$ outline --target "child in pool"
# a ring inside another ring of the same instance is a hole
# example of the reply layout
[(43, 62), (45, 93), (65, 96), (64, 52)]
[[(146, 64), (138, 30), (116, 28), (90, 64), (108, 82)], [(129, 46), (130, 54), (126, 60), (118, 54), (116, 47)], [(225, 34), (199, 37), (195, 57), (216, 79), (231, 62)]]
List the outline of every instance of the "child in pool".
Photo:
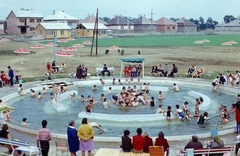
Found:
[(129, 84), (130, 82), (129, 83), (128, 78), (125, 79), (125, 84)]
[(158, 98), (160, 100), (164, 99), (166, 97), (161, 93), (163, 92), (159, 91)]
[(49, 94), (51, 99), (55, 98), (54, 97), (53, 93), (52, 92)]
[(129, 83), (133, 84), (134, 83), (133, 78), (131, 78)]
[(184, 118), (184, 114), (182, 110), (178, 104), (176, 105), (176, 109), (175, 116), (179, 115), (177, 116), (180, 116), (178, 118), (179, 120), (183, 120)]
[(42, 87), (42, 93), (46, 93), (46, 88), (44, 87)]
[(76, 93), (72, 93), (74, 94), (70, 94), (70, 99), (72, 99), (76, 97)]
[(192, 115), (191, 115), (189, 110), (186, 110), (186, 118), (187, 120), (191, 120)]
[(107, 92), (109, 94), (113, 93), (112, 92), (112, 88), (110, 86)]
[(32, 89), (31, 88), (30, 95), (31, 97), (35, 97), (35, 95), (36, 95), (34, 90)]
[(138, 77), (137, 82), (139, 84), (141, 84), (140, 79), (140, 77)]
[(174, 83), (172, 88), (168, 88), (177, 92), (179, 91), (179, 87), (175, 84), (177, 83)]
[(118, 84), (121, 85), (122, 85), (121, 80), (122, 79), (118, 79)]
[(186, 102), (188, 101), (184, 102), (183, 106), (183, 110), (185, 113), (188, 109), (188, 102)]
[(174, 114), (171, 109), (171, 106), (168, 106), (166, 111), (163, 112), (164, 117), (165, 116), (164, 112), (167, 112), (167, 119), (170, 120), (171, 120), (171, 113), (173, 113)]
[(196, 106), (195, 111), (193, 116), (195, 117), (199, 117), (200, 115), (199, 108), (197, 107)]
[(224, 123), (228, 122), (229, 116), (227, 109), (228, 108), (224, 108), (222, 113), (221, 116), (221, 120), (219, 121), (224, 122), (226, 122)]
[(102, 79), (101, 80), (100, 78), (100, 82), (104, 87), (105, 83)]
[(82, 102), (86, 102), (87, 101), (84, 97), (84, 95), (81, 95), (81, 100)]
[(104, 98), (103, 102), (103, 106), (105, 109), (109, 109), (108, 108), (110, 105), (109, 99), (108, 101), (107, 98)]
[(95, 84), (92, 89), (92, 91), (96, 91), (97, 90), (97, 86)]
[(163, 113), (164, 113), (164, 110), (162, 109), (162, 105), (159, 105), (159, 107), (156, 112), (156, 114)]
[(44, 98), (44, 97), (41, 92), (38, 92), (38, 96), (37, 97), (38, 99), (43, 98)]
[(198, 106), (201, 104), (199, 98), (196, 98), (196, 100), (195, 105)]
[(152, 107), (156, 106), (156, 100), (155, 102), (154, 97), (151, 97), (150, 106)]
[(23, 84), (19, 84), (18, 90), (18, 94), (21, 96), (24, 96), (22, 85)]
[(115, 78), (113, 78), (112, 84), (115, 85)]

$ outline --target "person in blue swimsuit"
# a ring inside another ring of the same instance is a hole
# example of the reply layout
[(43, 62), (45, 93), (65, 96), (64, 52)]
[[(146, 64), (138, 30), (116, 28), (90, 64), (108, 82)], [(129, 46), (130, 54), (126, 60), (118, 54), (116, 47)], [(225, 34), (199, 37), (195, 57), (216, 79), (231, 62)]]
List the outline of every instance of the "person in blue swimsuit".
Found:
[(182, 110), (178, 104), (176, 106), (176, 111), (175, 116), (177, 116), (178, 114), (179, 118), (177, 119), (182, 120), (184, 119), (184, 114)]

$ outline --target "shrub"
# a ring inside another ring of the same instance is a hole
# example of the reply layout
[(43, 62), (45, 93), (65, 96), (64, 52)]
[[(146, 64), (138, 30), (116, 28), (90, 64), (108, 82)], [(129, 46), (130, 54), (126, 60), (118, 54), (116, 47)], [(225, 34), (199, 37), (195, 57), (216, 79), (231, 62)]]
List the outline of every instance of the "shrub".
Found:
[(108, 48), (105, 52), (105, 54), (108, 54), (109, 52)]
[(124, 53), (124, 49), (121, 50), (121, 55), (125, 54)]
[(139, 56), (141, 53), (139, 49), (138, 52)]

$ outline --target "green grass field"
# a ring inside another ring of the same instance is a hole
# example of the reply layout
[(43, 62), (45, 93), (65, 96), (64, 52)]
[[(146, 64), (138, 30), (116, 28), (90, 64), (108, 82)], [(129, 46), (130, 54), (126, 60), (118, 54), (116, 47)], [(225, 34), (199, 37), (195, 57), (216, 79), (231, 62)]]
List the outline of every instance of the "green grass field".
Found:
[[(206, 39), (211, 41), (209, 43), (205, 43), (206, 46), (221, 46), (222, 43), (230, 40), (234, 40), (240, 44), (240, 35), (189, 35), (164, 35), (162, 36), (152, 36), (140, 37), (120, 38), (100, 38), (98, 41), (98, 45), (102, 47), (108, 47), (114, 45), (121, 47), (126, 47), (131, 46), (135, 47), (144, 46), (201, 46), (203, 44), (196, 44), (192, 43), (197, 40), (201, 40)], [(58, 42), (57, 44), (60, 46), (70, 46), (76, 43), (81, 43), (87, 40), (91, 40), (91, 38), (83, 38), (72, 41), (70, 41), (66, 43)], [(48, 43), (48, 41), (47, 41), (43, 41), (45, 42), (40, 42), (44, 44)], [(238, 45), (234, 45), (232, 46), (238, 47)]]

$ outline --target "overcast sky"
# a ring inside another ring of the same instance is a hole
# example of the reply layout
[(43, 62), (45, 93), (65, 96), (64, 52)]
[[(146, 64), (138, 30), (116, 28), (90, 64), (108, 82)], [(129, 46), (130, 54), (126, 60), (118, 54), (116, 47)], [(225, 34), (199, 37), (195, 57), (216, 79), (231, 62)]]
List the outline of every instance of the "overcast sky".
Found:
[(153, 9), (153, 19), (156, 20), (162, 17), (166, 17), (168, 18), (172, 17), (176, 18), (180, 17), (184, 17), (187, 19), (191, 18), (198, 19), (201, 15), (205, 20), (209, 17), (211, 17), (218, 22), (222, 22), (225, 15), (232, 15), (237, 18), (240, 14), (240, 0), (0, 0), (0, 20), (5, 20), (11, 10), (18, 10), (22, 8), (28, 9), (32, 9), (37, 11), (41, 11), (44, 17), (52, 14), (53, 10), (63, 10), (70, 15), (75, 17), (81, 19), (85, 18), (88, 14), (96, 14), (97, 7), (99, 10), (99, 17), (108, 17), (112, 18), (115, 14), (130, 17), (137, 18), (139, 14), (144, 15), (148, 18), (151, 18), (151, 9)]

